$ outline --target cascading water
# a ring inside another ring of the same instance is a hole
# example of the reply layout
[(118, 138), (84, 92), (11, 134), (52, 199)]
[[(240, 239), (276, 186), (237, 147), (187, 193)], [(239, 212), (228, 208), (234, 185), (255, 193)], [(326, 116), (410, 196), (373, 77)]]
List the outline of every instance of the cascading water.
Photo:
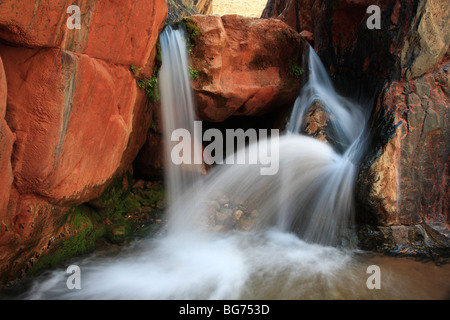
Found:
[[(355, 151), (361, 138), (364, 121), (360, 112), (336, 94), (317, 56), (311, 51), (309, 58), (309, 81), (304, 87), (295, 105), (289, 125), (289, 134), (279, 138), (280, 172), (273, 176), (262, 176), (258, 165), (221, 165), (200, 180), (197, 169), (173, 166), (167, 151), (167, 187), (171, 202), (168, 232), (135, 244), (114, 257), (94, 255), (77, 263), (82, 269), (82, 290), (69, 291), (66, 287), (67, 274), (60, 270), (54, 270), (35, 283), (25, 297), (31, 299), (289, 299), (371, 298), (375, 293), (365, 290), (365, 270), (356, 263), (351, 252), (333, 246), (339, 244), (351, 218), (352, 198), (355, 176)], [(183, 30), (168, 27), (161, 33), (161, 46), (163, 62), (160, 72), (161, 92), (167, 150), (171, 148), (171, 130), (182, 128), (192, 132), (194, 106), (187, 71), (188, 67)], [(340, 155), (329, 145), (313, 138), (298, 134), (303, 117), (312, 102), (318, 99), (336, 119), (337, 129), (348, 148)], [(253, 230), (248, 232), (232, 230), (226, 233), (211, 231), (207, 222), (210, 217), (210, 204), (220, 193), (229, 199), (225, 205), (231, 207), (234, 202), (258, 211)], [(249, 152), (257, 152), (258, 144), (249, 145)], [(355, 288), (363, 287), (363, 291), (350, 289), (352, 283)]]
[[(177, 199), (181, 199), (187, 190), (192, 187), (199, 178), (201, 171), (201, 166), (195, 164), (187, 166), (177, 166), (171, 160), (171, 151), (175, 145), (171, 138), (173, 132), (177, 129), (182, 129), (187, 130), (193, 137), (195, 114), (194, 99), (187, 67), (188, 61), (185, 42), (183, 33), (179, 30), (174, 30), (169, 25), (160, 37), (161, 47), (161, 54), (164, 58), (164, 62), (161, 67), (159, 77), (161, 97), (163, 126), (164, 134), (165, 166), (165, 172), (167, 184), (169, 203), (175, 205)], [(192, 144), (202, 142), (194, 141), (186, 141), (190, 148)], [(171, 208), (171, 213), (177, 209)], [(191, 155), (193, 160), (195, 155)]]
[[(176, 144), (172, 140), (172, 134), (177, 129), (183, 129), (190, 133), (190, 137), (194, 137), (195, 105), (188, 70), (188, 59), (184, 36), (182, 30), (174, 30), (169, 25), (160, 36), (161, 50), (161, 54), (164, 58), (160, 71), (159, 76), (162, 112), (165, 158), (165, 176), (168, 202), (171, 207), (168, 211), (172, 214), (181, 211), (175, 207), (179, 204), (182, 208), (185, 201), (184, 197), (187, 192), (199, 179), (202, 170), (201, 165), (196, 164), (179, 166), (174, 164), (171, 160), (171, 152)], [(191, 150), (191, 145), (196, 144), (201, 144), (201, 141), (183, 141)], [(192, 163), (194, 163), (195, 154), (191, 154)], [(183, 219), (183, 214), (177, 218), (178, 220)], [(195, 150), (201, 150), (201, 148), (192, 148)], [(175, 216), (172, 220), (176, 220)]]
[(348, 99), (341, 96), (337, 93), (324, 67), (319, 58), (313, 49), (309, 46), (308, 59), (308, 80), (303, 86), (299, 95), (295, 102), (293, 110), (289, 121), (287, 125), (287, 134), (301, 133), (303, 121), (308, 110), (314, 102), (319, 101), (331, 117), (331, 124), (339, 142), (347, 148), (354, 143), (359, 143), (366, 124), (366, 117), (358, 104), (354, 103)]
[[(318, 141), (311, 142), (308, 149), (302, 148), (303, 153), (308, 153), (311, 157), (311, 169), (306, 166), (305, 161), (301, 161), (304, 168), (298, 168), (294, 175), (286, 174), (280, 182), (280, 196), (285, 199), (281, 202), (289, 204), (280, 207), (281, 218), (279, 219), (284, 227), (294, 227), (304, 240), (318, 243), (336, 245), (342, 238), (342, 231), (347, 230), (352, 219), (353, 205), (353, 194), (357, 165), (364, 148), (364, 138), (367, 116), (359, 105), (339, 95), (336, 91), (320, 59), (310, 46), (308, 56), (308, 78), (295, 102), (292, 113), (286, 128), (287, 136), (297, 136), (298, 143), (306, 143), (306, 137), (300, 135), (307, 112), (317, 102), (321, 104), (329, 116), (331, 129), (342, 151), (342, 155), (331, 151), (325, 156), (315, 155), (322, 147)], [(295, 190), (296, 195), (290, 194), (290, 190)], [(295, 144), (290, 147), (295, 148)]]

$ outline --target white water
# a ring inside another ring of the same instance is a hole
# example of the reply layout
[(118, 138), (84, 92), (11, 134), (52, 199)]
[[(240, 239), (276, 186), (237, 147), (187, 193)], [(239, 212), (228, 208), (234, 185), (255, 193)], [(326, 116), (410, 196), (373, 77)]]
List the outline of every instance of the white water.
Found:
[[(165, 158), (165, 178), (167, 182), (168, 193), (168, 201), (172, 206), (176, 205), (178, 199), (181, 199), (185, 193), (198, 179), (201, 173), (201, 166), (197, 165), (181, 166), (174, 165), (171, 159), (171, 151), (176, 143), (171, 141), (172, 132), (177, 129), (184, 129), (190, 132), (192, 137), (194, 137), (194, 121), (196, 120), (193, 93), (190, 83), (188, 68), (188, 57), (183, 33), (178, 30), (174, 30), (169, 26), (160, 37), (161, 47), (161, 54), (164, 58), (164, 62), (161, 67), (159, 74), (159, 84), (161, 97)], [(173, 207), (170, 212), (178, 211)], [(196, 155), (192, 153), (192, 161)], [(192, 143), (202, 143), (197, 140)]]
[(287, 133), (290, 134), (300, 133), (302, 130), (303, 120), (308, 110), (315, 101), (319, 101), (324, 107), (331, 119), (331, 124), (338, 139), (341, 144), (348, 147), (355, 143), (359, 143), (361, 135), (364, 131), (366, 123), (366, 118), (360, 106), (352, 101), (337, 94), (332, 82), (318, 56), (313, 49), (309, 46), (308, 59), (308, 80), (303, 86), (299, 95), (295, 102), (291, 117), (287, 127)]
[[(336, 118), (343, 138), (348, 145), (356, 144), (363, 128), (361, 119), (354, 119), (354, 114), (336, 93), (317, 57), (310, 55), (310, 78), (296, 103), (289, 127), (290, 134), (280, 137), (280, 172), (274, 176), (261, 176), (257, 165), (234, 165), (217, 167), (203, 179), (199, 179), (198, 170), (173, 166), (167, 157), (167, 181), (170, 202), (170, 220), (164, 233), (154, 238), (137, 243), (113, 257), (94, 255), (77, 263), (82, 269), (82, 290), (69, 291), (66, 287), (67, 276), (63, 270), (55, 270), (35, 283), (25, 297), (32, 299), (272, 299), (340, 298), (348, 290), (348, 286), (365, 287), (365, 283), (352, 273), (356, 268), (351, 251), (339, 247), (352, 219), (352, 196), (356, 169), (349, 152), (339, 155), (330, 145), (297, 133), (308, 103), (316, 99), (323, 99), (323, 103)], [(161, 96), (167, 147), (171, 146), (167, 141), (171, 130), (182, 127), (192, 131), (194, 106), (187, 71), (187, 60), (183, 31), (166, 28), (161, 37), (163, 63), (160, 73)], [(235, 201), (244, 200), (258, 210), (259, 214), (253, 232), (231, 231), (227, 233), (213, 232), (202, 223), (208, 217), (207, 201), (213, 199), (219, 191)], [(251, 153), (257, 145), (250, 145)]]

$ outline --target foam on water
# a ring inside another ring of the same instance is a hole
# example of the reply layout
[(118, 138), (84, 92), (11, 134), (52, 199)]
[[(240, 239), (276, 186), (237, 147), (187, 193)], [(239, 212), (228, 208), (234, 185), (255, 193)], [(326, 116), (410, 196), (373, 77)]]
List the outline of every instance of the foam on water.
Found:
[[(188, 233), (145, 241), (126, 250), (117, 256), (107, 257), (93, 256), (82, 261), (80, 265), (82, 272), (82, 290), (70, 290), (66, 288), (67, 275), (61, 270), (56, 270), (43, 276), (41, 281), (36, 282), (27, 295), (29, 299), (239, 299), (261, 291), (260, 287), (269, 292), (269, 288), (278, 282), (276, 279), (302, 279), (310, 281), (312, 277), (326, 279), (332, 282), (350, 260), (350, 256), (335, 248), (305, 243), (295, 235), (277, 230), (268, 230), (262, 233), (254, 234), (236, 232), (226, 235), (222, 234), (204, 233), (196, 234)], [(285, 292), (289, 296), (294, 292)]]

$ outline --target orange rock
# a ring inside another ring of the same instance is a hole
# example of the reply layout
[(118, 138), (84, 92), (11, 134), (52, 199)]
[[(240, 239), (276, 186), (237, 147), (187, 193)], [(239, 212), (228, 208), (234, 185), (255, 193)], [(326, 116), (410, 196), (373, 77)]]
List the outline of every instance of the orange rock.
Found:
[(135, 80), (125, 67), (110, 65), (100, 60), (55, 49), (28, 49), (2, 46), (0, 52), (5, 62), (8, 85), (8, 106), (6, 118), (13, 131), (17, 133), (17, 145), (12, 156), (16, 187), (21, 194), (35, 194), (47, 197), (49, 201), (63, 203), (69, 201), (83, 202), (95, 197), (95, 188), (104, 184), (114, 175), (121, 162), (123, 154), (127, 147), (132, 129), (133, 117), (138, 91)]
[(192, 56), (192, 69), (197, 70), (199, 79), (193, 81), (199, 117), (203, 120), (212, 121), (222, 121), (233, 115), (260, 115), (265, 114), (276, 108), (293, 103), (300, 87), (300, 79), (296, 79), (290, 72), (290, 65), (301, 65), (301, 59), (304, 47), (306, 43), (300, 35), (281, 21), (246, 18), (235, 15), (221, 16), (193, 16), (189, 18), (188, 23), (193, 23), (198, 27), (200, 35), (196, 38)]
[(62, 214), (71, 207), (97, 198), (104, 190), (112, 179), (128, 170), (145, 141), (152, 117), (145, 92), (137, 87), (135, 76), (129, 70), (131, 64), (142, 70), (142, 77), (153, 73), (157, 50), (156, 43), (167, 14), (167, 6), (164, 0), (146, 1), (142, 0), (108, 1), (87, 0), (78, 3), (81, 13), (81, 29), (70, 29), (65, 25), (68, 17), (67, 8), (75, 3), (67, 0), (38, 1), (32, 5), (23, 5), (23, 1), (5, 0), (0, 5), (0, 107), (0, 280), (25, 272), (51, 247), (73, 235), (69, 234), (59, 238)]
[(89, 31), (83, 52), (89, 56), (102, 59), (107, 61), (129, 65), (143, 66), (149, 60), (150, 54), (155, 47), (159, 35), (159, 31), (165, 20), (167, 13), (167, 8), (166, 1), (162, 0), (144, 1), (146, 0), (122, 0), (120, 1), (95, 1), (95, 12), (87, 27)]
[(7, 206), (9, 199), (11, 186), (13, 181), (13, 177), (11, 163), (11, 159), (12, 149), (14, 141), (14, 137), (4, 118), (6, 112), (7, 90), (6, 78), (3, 66), (2, 60), (0, 57), (0, 196), (0, 222), (3, 216), (6, 212)]
[(17, 45), (32, 47), (55, 47), (61, 43), (68, 14), (66, 14), (66, 10), (73, 2), (66, 0), (59, 0), (33, 3), (29, 1), (27, 6), (23, 1), (15, 0), (5, 0), (0, 7), (0, 38)]
[(63, 208), (51, 205), (45, 199), (31, 195), (22, 196), (12, 187), (11, 194), (11, 200), (9, 206), (8, 215), (2, 217), (0, 224), (0, 280), (5, 282), (9, 280), (14, 280), (23, 276), (32, 268), (39, 258), (49, 252), (57, 242), (57, 239), (62, 240), (71, 236), (70, 234), (63, 235), (61, 239), (60, 235), (64, 224), (61, 220), (62, 216), (67, 212), (68, 208)]
[(22, 0), (5, 0), (0, 7), (0, 38), (17, 45), (29, 47), (54, 47), (85, 54), (92, 57), (119, 64), (142, 66), (147, 62), (158, 38), (160, 28), (164, 22), (167, 12), (167, 6), (164, 0), (147, 1), (141, 0), (106, 1), (88, 0), (79, 4), (81, 15), (81, 29), (69, 29), (66, 22), (71, 14), (67, 13), (68, 6), (74, 5), (73, 1), (66, 0), (44, 1), (37, 2), (33, 5), (24, 5)]

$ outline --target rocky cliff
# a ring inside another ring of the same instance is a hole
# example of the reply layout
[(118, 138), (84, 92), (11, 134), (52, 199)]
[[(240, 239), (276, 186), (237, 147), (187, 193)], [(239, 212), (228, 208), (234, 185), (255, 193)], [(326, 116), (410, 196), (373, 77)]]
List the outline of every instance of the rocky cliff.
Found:
[[(249, 18), (233, 15), (227, 15), (222, 17), (214, 16), (193, 16), (186, 21), (190, 35), (192, 50), (191, 58), (192, 62), (191, 69), (195, 72), (193, 87), (197, 105), (197, 112), (200, 119), (213, 122), (221, 122), (233, 115), (244, 116), (265, 114), (273, 110), (293, 103), (300, 87), (301, 68), (305, 42), (296, 32), (281, 21)], [(297, 69), (298, 75), (293, 74), (293, 69)]]
[[(108, 2), (92, 0), (81, 1), (76, 9), (69, 9), (73, 2), (63, 0), (25, 4), (21, 1), (7, 0), (0, 3), (0, 140), (0, 271), (2, 280), (25, 273), (44, 255), (59, 245), (63, 238), (72, 238), (77, 232), (68, 232), (63, 218), (73, 207), (100, 197), (113, 180), (130, 170), (132, 162), (145, 141), (145, 135), (151, 124), (151, 116), (145, 91), (140, 88), (134, 70), (141, 70), (141, 78), (150, 77), (156, 61), (158, 36), (168, 13), (165, 0)], [(79, 20), (75, 20), (77, 8), (80, 14)], [(74, 27), (79, 22), (79, 28)]]
[[(365, 248), (408, 252), (417, 251), (417, 248), (448, 248), (450, 221), (448, 205), (448, 176), (450, 151), (448, 125), (450, 99), (449, 86), (450, 3), (444, 0), (428, 1), (391, 1), (269, 0), (262, 17), (282, 19), (307, 38), (321, 57), (334, 79), (338, 89), (350, 96), (365, 95), (372, 99), (371, 138), (368, 154), (362, 165), (358, 186), (358, 219), (361, 224), (367, 224), (368, 229), (363, 232), (362, 244)], [(367, 9), (373, 4), (380, 8), (380, 29), (368, 28), (368, 19), (372, 19), (374, 12)]]
[[(303, 71), (302, 58), (306, 40), (313, 45), (333, 77), (339, 91), (356, 98), (370, 101), (370, 142), (358, 177), (357, 206), (362, 248), (410, 253), (448, 247), (449, 225), (448, 192), (449, 148), (448, 107), (450, 102), (449, 3), (444, 0), (398, 1), (270, 0), (263, 15), (267, 19), (190, 15), (210, 12), (211, 1), (175, 1), (169, 0), (108, 2), (93, 0), (78, 1), (78, 8), (68, 10), (72, 2), (61, 0), (24, 5), (20, 0), (5, 0), (0, 6), (0, 282), (16, 279), (40, 267), (53, 266), (65, 258), (91, 250), (99, 236), (107, 235), (112, 239), (120, 238), (129, 227), (122, 216), (134, 216), (139, 222), (147, 212), (133, 210), (136, 206), (159, 207), (163, 191), (150, 183), (151, 193), (144, 195), (140, 183), (132, 183), (132, 170), (143, 176), (161, 175), (162, 166), (161, 135), (156, 70), (161, 61), (158, 50), (158, 36), (165, 22), (178, 21), (187, 31), (191, 65), (190, 73), (197, 103), (198, 119), (223, 128), (230, 126), (251, 127), (282, 119), (287, 107), (291, 106), (299, 89)], [(381, 8), (380, 29), (369, 29), (366, 23), (371, 14), (366, 11), (371, 4)], [(318, 135), (326, 119), (317, 105), (316, 116), (307, 129)]]

